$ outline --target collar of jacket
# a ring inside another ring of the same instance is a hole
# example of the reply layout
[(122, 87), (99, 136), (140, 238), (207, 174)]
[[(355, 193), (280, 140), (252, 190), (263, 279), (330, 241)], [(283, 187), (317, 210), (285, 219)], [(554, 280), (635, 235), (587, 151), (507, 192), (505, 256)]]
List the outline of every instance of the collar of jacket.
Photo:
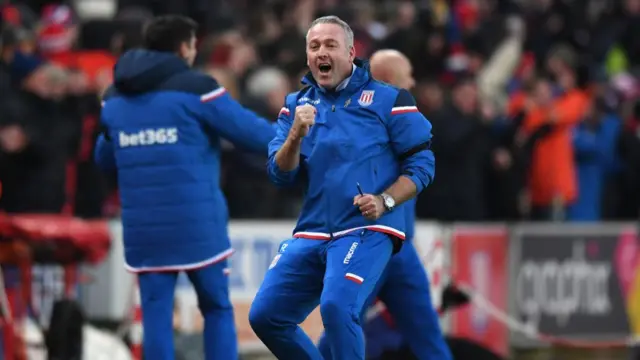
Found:
[[(368, 61), (358, 58), (354, 59), (354, 69), (350, 77), (346, 79), (337, 87), (337, 91), (347, 90), (348, 91), (353, 91), (360, 88), (371, 79), (371, 76)], [(303, 84), (314, 87), (320, 91), (326, 92), (332, 90), (326, 90), (316, 83), (311, 72), (308, 72), (302, 79)], [(343, 89), (339, 87), (344, 86)]]
[[(340, 83), (336, 86), (335, 91), (338, 92), (346, 88), (350, 81), (357, 68), (355, 64), (352, 64), (352, 70), (351, 74)], [(321, 86), (319, 87), (321, 87), (323, 91), (327, 91), (327, 89)]]

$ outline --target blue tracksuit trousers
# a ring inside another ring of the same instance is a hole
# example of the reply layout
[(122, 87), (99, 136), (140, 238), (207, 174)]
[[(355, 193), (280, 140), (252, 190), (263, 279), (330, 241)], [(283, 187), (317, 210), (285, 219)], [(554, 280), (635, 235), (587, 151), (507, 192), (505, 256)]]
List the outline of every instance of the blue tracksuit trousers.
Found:
[[(223, 272), (227, 265), (226, 260), (206, 267), (186, 272), (197, 293), (199, 307), (204, 319), (204, 343), (206, 360), (217, 360), (224, 359), (234, 360), (238, 359), (237, 340), (232, 305), (229, 298), (228, 276)], [(143, 351), (145, 359), (160, 360), (175, 360), (175, 354), (173, 336), (173, 314), (175, 290), (176, 283), (179, 272), (149, 272), (139, 274), (138, 278), (140, 290), (143, 319)]]
[(279, 360), (323, 360), (322, 356), (312, 341), (299, 326), (316, 306), (320, 305), (320, 310), (328, 342), (335, 359), (346, 360), (361, 360), (365, 358), (364, 338), (359, 316), (367, 299), (373, 291), (390, 259), (392, 251), (392, 242), (386, 234), (366, 230), (353, 232), (335, 240), (326, 241), (297, 238), (283, 242), (253, 302), (249, 316), (250, 323), (255, 333)]
[[(385, 304), (400, 332), (409, 345), (418, 360), (451, 360), (452, 356), (441, 331), (437, 314), (432, 304), (429, 280), (415, 248), (411, 242), (406, 241), (399, 253), (393, 256), (376, 289), (367, 302), (361, 314), (362, 319), (366, 313), (366, 309), (378, 298)], [(325, 359), (341, 359), (337, 357), (333, 357), (326, 336), (322, 336), (318, 346)]]

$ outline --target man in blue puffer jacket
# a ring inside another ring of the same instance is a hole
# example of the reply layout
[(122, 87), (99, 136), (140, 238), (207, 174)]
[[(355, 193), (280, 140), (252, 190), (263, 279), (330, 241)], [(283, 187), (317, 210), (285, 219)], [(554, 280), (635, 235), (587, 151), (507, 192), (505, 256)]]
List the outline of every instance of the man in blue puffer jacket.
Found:
[(266, 152), (269, 141), (275, 136), (275, 128), (271, 124), (237, 104), (214, 79), (190, 69), (196, 54), (195, 39), (196, 23), (179, 15), (156, 18), (145, 30), (146, 49), (129, 51), (119, 59), (114, 69), (114, 85), (105, 93), (101, 121), (105, 131), (98, 139), (95, 156), (97, 163), (107, 171), (117, 171), (121, 202), (126, 269), (138, 274), (142, 306), (144, 335), (143, 350), (147, 359), (160, 360), (174, 358), (172, 321), (174, 289), (179, 271), (185, 271), (193, 284), (198, 296), (199, 306), (205, 320), (205, 340), (206, 360), (237, 359), (237, 348), (233, 314), (228, 292), (227, 259), (233, 252), (227, 233), (228, 212), (226, 202), (219, 183), (220, 159), (220, 138), (226, 138), (239, 147), (258, 152)]
[(300, 181), (306, 182), (305, 201), (292, 238), (283, 242), (267, 273), (250, 311), (249, 320), (255, 332), (279, 360), (324, 359), (310, 339), (298, 326), (318, 304), (333, 358), (341, 360), (365, 359), (364, 340), (359, 318), (363, 305), (374, 289), (389, 261), (393, 251), (398, 249), (405, 237), (405, 203), (431, 183), (434, 175), (435, 160), (430, 148), (431, 125), (417, 110), (414, 99), (409, 92), (377, 81), (372, 78), (366, 63), (355, 58), (352, 30), (345, 22), (334, 16), (314, 20), (307, 34), (307, 61), (311, 71), (303, 81), (308, 87), (287, 96), (278, 120), (278, 134), (269, 146), (268, 172), (274, 183), (284, 186)]

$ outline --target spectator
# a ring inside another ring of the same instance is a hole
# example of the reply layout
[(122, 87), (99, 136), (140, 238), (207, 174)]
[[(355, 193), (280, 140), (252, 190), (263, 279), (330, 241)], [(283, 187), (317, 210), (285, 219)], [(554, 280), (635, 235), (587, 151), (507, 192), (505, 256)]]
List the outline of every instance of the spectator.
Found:
[(261, 109), (260, 113), (267, 118), (273, 119), (277, 118), (279, 112), (282, 106), (282, 102), (284, 98), (291, 90), (288, 79), (282, 71), (276, 68), (270, 67), (265, 67), (254, 72), (247, 80), (247, 98), (246, 102), (249, 104), (254, 103), (255, 109)]
[(421, 81), (417, 86), (416, 94), (416, 99), (421, 112), (427, 116), (430, 116), (439, 112), (444, 105), (444, 92), (442, 88), (436, 80), (429, 79)]
[(584, 117), (574, 130), (573, 144), (575, 151), (575, 155), (578, 183), (578, 194), (575, 201), (568, 209), (568, 221), (596, 221), (601, 220), (603, 197), (603, 193), (607, 180), (616, 169), (618, 163), (616, 153), (616, 142), (620, 135), (621, 120), (616, 116), (603, 112), (603, 106), (599, 104), (589, 104)]
[(640, 193), (637, 186), (640, 182), (640, 101), (636, 100), (632, 113), (628, 115), (619, 143), (620, 155), (623, 167), (618, 186), (620, 193), (620, 202), (617, 214), (619, 218), (637, 220), (640, 215)]
[(69, 153), (69, 144), (71, 133), (68, 122), (60, 101), (64, 94), (67, 75), (63, 69), (44, 63), (35, 57), (16, 54), (10, 66), (14, 83), (20, 85), (20, 90), (13, 94), (13, 98), (7, 102), (11, 105), (5, 110), (0, 130), (0, 154), (4, 159), (1, 163), (3, 168), (0, 172), (4, 193), (0, 207), (11, 212), (60, 212), (65, 204), (65, 168)]
[(480, 221), (485, 220), (486, 201), (484, 195), (484, 171), (487, 155), (488, 145), (487, 140), (488, 132), (487, 119), (481, 116), (478, 103), (477, 88), (473, 79), (467, 78), (461, 80), (454, 86), (451, 103), (440, 112), (430, 117), (433, 125), (433, 133), (439, 135), (434, 137), (433, 148), (438, 157), (438, 179), (426, 190), (423, 203), (427, 208), (427, 215), (432, 218), (444, 221)]
[(575, 53), (567, 47), (561, 46), (553, 49), (547, 60), (547, 66), (550, 73), (556, 81), (560, 95), (549, 104), (549, 99), (552, 95), (548, 93), (549, 89), (544, 86), (540, 88), (538, 105), (529, 113), (524, 121), (524, 130), (530, 136), (544, 126), (551, 126), (552, 130), (534, 146), (530, 172), (530, 191), (532, 206), (532, 218), (536, 220), (563, 220), (566, 209), (574, 200), (577, 194), (576, 176), (572, 142), (572, 135), (573, 127), (583, 117), (585, 108), (589, 100), (586, 94), (577, 87), (578, 78), (575, 68), (578, 64)]

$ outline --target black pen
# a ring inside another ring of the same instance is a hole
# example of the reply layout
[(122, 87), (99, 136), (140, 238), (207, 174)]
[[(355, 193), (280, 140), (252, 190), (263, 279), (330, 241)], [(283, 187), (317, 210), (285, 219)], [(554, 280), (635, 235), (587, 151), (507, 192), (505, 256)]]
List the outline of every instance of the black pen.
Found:
[[(364, 194), (361, 187), (359, 183), (357, 182), (356, 184), (358, 191), (360, 195), (360, 196), (364, 196)], [(366, 230), (367, 229), (362, 229), (361, 234), (362, 237), (365, 234)]]

